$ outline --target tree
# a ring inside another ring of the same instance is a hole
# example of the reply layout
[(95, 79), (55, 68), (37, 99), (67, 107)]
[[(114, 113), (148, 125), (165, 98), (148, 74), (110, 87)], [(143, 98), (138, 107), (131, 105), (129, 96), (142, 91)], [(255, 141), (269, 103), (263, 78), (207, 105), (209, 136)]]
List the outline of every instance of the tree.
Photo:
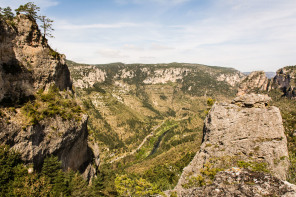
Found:
[(39, 7), (33, 3), (31, 2), (29, 2), (24, 5), (20, 5), (18, 9), (15, 9), (15, 10), (17, 14), (17, 15), (21, 13), (23, 13), (31, 17), (36, 20), (38, 17), (37, 12), (40, 11), (40, 7)]
[(127, 176), (129, 175), (120, 175), (122, 176), (117, 176), (115, 180), (115, 185), (116, 189), (120, 196), (133, 197), (145, 197), (152, 196), (158, 194), (162, 194), (160, 190), (155, 186), (146, 180), (142, 178), (131, 178)]
[(6, 20), (12, 20), (14, 16), (14, 13), (13, 13), (11, 8), (9, 7), (4, 8), (4, 9), (0, 7), (0, 16), (4, 18)]
[(38, 18), (41, 22), (42, 23), (40, 27), (43, 29), (43, 35), (44, 37), (48, 36), (49, 37), (53, 37), (53, 35), (48, 32), (50, 32), (54, 30), (52, 27), (52, 24), (54, 21), (50, 19), (45, 16), (39, 16)]

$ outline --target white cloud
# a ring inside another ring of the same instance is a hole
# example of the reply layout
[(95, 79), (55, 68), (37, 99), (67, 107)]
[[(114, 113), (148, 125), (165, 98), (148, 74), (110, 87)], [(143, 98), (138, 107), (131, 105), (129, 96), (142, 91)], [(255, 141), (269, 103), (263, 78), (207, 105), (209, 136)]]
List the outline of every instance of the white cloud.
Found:
[(182, 4), (186, 2), (192, 1), (190, 0), (116, 0), (114, 1), (120, 4), (126, 4), (130, 3), (139, 4), (151, 3), (155, 3), (163, 5), (169, 5), (167, 6)]
[[(274, 0), (217, 0), (199, 14), (200, 18), (193, 15), (198, 11), (187, 9), (193, 20), (180, 22), (173, 25), (166, 25), (161, 19), (142, 22), (124, 22), (120, 19), (114, 23), (82, 25), (78, 25), (68, 22), (57, 22), (55, 35), (56, 39), (53, 44), (64, 53), (68, 54), (69, 59), (86, 63), (102, 63), (117, 62), (132, 63), (136, 62), (145, 63), (180, 62), (187, 62), (221, 66), (231, 66), (243, 71), (259, 70), (274, 71), (283, 66), (296, 64), (296, 0), (290, 0), (276, 1)], [(126, 0), (125, 2), (139, 3), (141, 1), (133, 0)], [(158, 0), (157, 3), (163, 3), (168, 2), (168, 0)], [(180, 1), (173, 1), (176, 3), (183, 3)], [(119, 1), (124, 4), (124, 0)], [(150, 2), (157, 0), (147, 0)]]
[(67, 24), (63, 24), (58, 26), (59, 29), (69, 30), (86, 29), (107, 29), (122, 28), (137, 27), (142, 26), (141, 24), (131, 23), (115, 23), (113, 24), (97, 24), (83, 25)]

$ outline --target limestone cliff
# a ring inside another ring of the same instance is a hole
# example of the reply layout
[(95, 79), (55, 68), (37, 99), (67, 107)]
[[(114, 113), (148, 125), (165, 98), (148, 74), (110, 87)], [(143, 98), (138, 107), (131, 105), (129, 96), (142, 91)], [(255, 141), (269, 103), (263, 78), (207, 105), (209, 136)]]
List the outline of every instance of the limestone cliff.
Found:
[[(224, 187), (224, 192), (231, 188), (226, 185), (231, 185), (233, 190), (231, 196), (235, 194), (237, 187), (248, 187), (246, 183), (235, 184), (231, 184), (231, 180), (239, 177), (256, 176), (242, 170), (243, 168), (262, 173), (260, 176), (265, 177), (264, 172), (269, 172), (275, 177), (270, 180), (280, 179), (285, 180), (289, 164), (288, 157), (287, 141), (284, 132), (281, 115), (278, 108), (268, 105), (270, 98), (265, 95), (245, 94), (234, 99), (232, 103), (215, 103), (208, 115), (205, 121), (204, 127), (203, 142), (199, 151), (189, 165), (185, 168), (175, 189), (180, 193), (186, 188), (204, 186), (203, 188), (196, 189), (194, 193), (189, 192), (192, 195), (187, 195), (188, 191), (184, 192), (182, 196), (200, 196), (195, 194), (207, 191), (213, 191), (214, 185), (224, 180), (230, 181), (230, 183), (217, 188), (220, 192)], [(227, 171), (215, 177), (216, 173), (237, 166), (240, 173), (234, 176), (227, 175)], [(251, 188), (261, 187), (265, 187), (259, 184), (261, 177), (257, 186)], [(281, 185), (286, 185), (281, 181), (276, 181)], [(272, 190), (268, 190), (268, 194), (272, 194)]]
[(85, 176), (95, 173), (95, 168), (91, 168), (91, 164), (94, 159), (94, 155), (88, 144), (87, 116), (83, 114), (72, 93), (72, 83), (70, 79), (70, 73), (65, 62), (65, 57), (51, 49), (46, 40), (41, 34), (35, 21), (25, 15), (18, 15), (9, 25), (6, 21), (0, 20), (0, 113), (1, 117), (0, 122), (0, 143), (5, 143), (21, 153), (22, 159), (27, 163), (33, 163), (35, 169), (40, 169), (45, 157), (49, 155), (55, 155), (61, 160), (63, 169), (69, 168), (83, 172), (87, 169)]
[(253, 92), (263, 91), (267, 91), (269, 88), (269, 81), (264, 71), (254, 71), (244, 78), (239, 85), (238, 91), (237, 95), (240, 95)]
[(65, 57), (52, 50), (47, 43), (47, 41), (41, 34), (35, 21), (31, 20), (25, 15), (18, 15), (13, 22), (13, 26), (8, 24), (4, 21), (0, 20), (0, 66), (0, 103), (7, 105), (23, 102), (34, 95), (35, 92), (39, 89), (48, 87), (53, 83), (61, 90), (68, 89), (72, 89), (72, 84), (70, 78), (70, 74), (67, 66), (65, 63)]
[[(196, 64), (175, 63), (167, 64), (157, 64), (153, 65), (145, 64), (127, 64), (117, 63), (106, 65), (80, 65), (73, 62), (69, 61), (71, 74), (74, 79), (74, 86), (80, 88), (90, 88), (96, 83), (109, 83), (124, 82), (128, 84), (133, 84), (152, 85), (159, 84), (178, 83), (183, 85), (184, 89), (194, 92), (193, 88), (195, 84), (187, 84), (197, 81), (210, 81), (205, 83), (210, 86), (208, 88), (217, 84), (223, 84), (223, 86), (229, 86), (230, 89), (236, 87), (241, 81), (243, 77), (243, 74), (236, 70), (230, 68), (214, 67)], [(211, 80), (215, 82), (212, 86)]]
[(285, 94), (283, 95), (289, 98), (295, 98), (296, 96), (296, 66), (290, 66), (279, 69), (276, 73), (276, 76), (273, 78), (272, 83), (272, 88), (278, 88)]

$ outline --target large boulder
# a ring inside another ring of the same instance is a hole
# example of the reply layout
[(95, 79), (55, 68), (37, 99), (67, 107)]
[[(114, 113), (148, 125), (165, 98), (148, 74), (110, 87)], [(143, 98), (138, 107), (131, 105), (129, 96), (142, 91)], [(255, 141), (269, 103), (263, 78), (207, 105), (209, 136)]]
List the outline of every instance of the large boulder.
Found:
[(282, 180), (286, 180), (288, 167), (289, 167), (287, 141), (284, 131), (281, 114), (278, 108), (273, 106), (269, 106), (268, 103), (271, 99), (267, 95), (246, 94), (234, 99), (232, 103), (215, 103), (205, 120), (203, 140), (200, 150), (189, 165), (185, 168), (175, 189), (180, 193), (193, 179), (201, 181), (203, 175), (210, 176), (214, 176), (216, 172), (224, 170), (235, 166), (249, 168), (264, 173), (269, 172), (275, 177)]

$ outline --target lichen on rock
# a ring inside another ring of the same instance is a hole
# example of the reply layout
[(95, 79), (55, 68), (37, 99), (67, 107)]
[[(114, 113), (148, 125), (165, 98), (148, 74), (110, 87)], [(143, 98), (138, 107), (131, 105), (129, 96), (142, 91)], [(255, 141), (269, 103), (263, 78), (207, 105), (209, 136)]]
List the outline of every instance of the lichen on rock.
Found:
[[(288, 157), (287, 141), (284, 132), (281, 115), (279, 109), (273, 106), (269, 106), (268, 103), (271, 99), (266, 95), (247, 94), (236, 98), (230, 103), (215, 103), (205, 120), (204, 127), (203, 142), (199, 151), (189, 165), (185, 168), (175, 189), (180, 192), (184, 190), (184, 187), (192, 177), (204, 176), (206, 182), (210, 185), (216, 174), (229, 168), (236, 167), (245, 168), (256, 172), (269, 173), (273, 176), (282, 180), (286, 180), (287, 172), (289, 164)], [(209, 178), (210, 182), (206, 180), (211, 174), (215, 175)]]

